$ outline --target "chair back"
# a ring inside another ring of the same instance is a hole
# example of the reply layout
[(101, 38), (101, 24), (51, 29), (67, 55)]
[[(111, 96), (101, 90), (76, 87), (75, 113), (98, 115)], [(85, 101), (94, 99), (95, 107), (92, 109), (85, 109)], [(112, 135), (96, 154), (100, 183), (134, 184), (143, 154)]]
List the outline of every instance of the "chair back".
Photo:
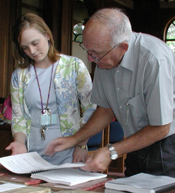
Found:
[(114, 121), (110, 123), (110, 129), (109, 133), (110, 131), (109, 138), (109, 143), (115, 143), (120, 141), (124, 139), (124, 133), (122, 128), (118, 121)]
[(93, 151), (99, 148), (104, 146), (104, 131), (102, 131), (93, 136), (89, 138), (88, 143), (87, 142), (88, 149), (89, 151)]
[[(124, 139), (125, 138), (123, 130), (121, 126), (118, 121), (112, 121), (108, 126), (108, 136), (105, 138), (107, 138), (107, 142), (112, 144), (115, 143), (116, 143)], [(123, 173), (124, 171), (124, 161), (126, 158), (126, 154), (122, 155), (120, 155), (117, 160), (113, 160), (110, 164), (108, 168), (108, 172), (116, 172)]]

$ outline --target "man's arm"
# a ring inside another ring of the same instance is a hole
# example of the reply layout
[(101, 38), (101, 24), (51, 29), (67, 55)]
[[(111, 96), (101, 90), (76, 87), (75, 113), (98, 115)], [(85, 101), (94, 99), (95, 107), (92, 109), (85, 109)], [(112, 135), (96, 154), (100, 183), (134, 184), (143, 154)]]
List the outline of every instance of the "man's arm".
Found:
[(111, 109), (109, 108), (97, 107), (96, 111), (93, 114), (89, 120), (74, 136), (76, 140), (76, 143), (78, 143), (98, 133), (104, 129), (112, 120), (114, 117), (114, 115)]
[(56, 152), (65, 150), (75, 146), (77, 144), (82, 144), (80, 143), (87, 140), (87, 139), (103, 130), (107, 125), (107, 124), (111, 122), (111, 121), (114, 117), (114, 115), (111, 109), (109, 108), (97, 107), (97, 108), (90, 118), (88, 122), (74, 135), (73, 136), (57, 138), (56, 140), (52, 141), (48, 148), (47, 149), (45, 154), (49, 156), (53, 156)]
[[(166, 124), (168, 125), (160, 126), (147, 126), (142, 129), (136, 133), (129, 137), (117, 143), (113, 144), (114, 147), (118, 154), (119, 155), (120, 155), (134, 151), (141, 149), (150, 145), (160, 140), (165, 137), (168, 133), (170, 128), (170, 124)], [(103, 147), (105, 148), (101, 148), (98, 150), (93, 154), (91, 156), (87, 161), (87, 165), (82, 168), (82, 169), (92, 171), (105, 171), (110, 163), (111, 161), (110, 157), (110, 153), (108, 147)]]
[(116, 143), (115, 146), (116, 150), (119, 154), (120, 155), (134, 151), (141, 149), (150, 145), (164, 138), (169, 132), (170, 128), (170, 124), (166, 124), (168, 125), (160, 126), (147, 126), (142, 129), (141, 130), (137, 132), (133, 135), (127, 138), (122, 142)]

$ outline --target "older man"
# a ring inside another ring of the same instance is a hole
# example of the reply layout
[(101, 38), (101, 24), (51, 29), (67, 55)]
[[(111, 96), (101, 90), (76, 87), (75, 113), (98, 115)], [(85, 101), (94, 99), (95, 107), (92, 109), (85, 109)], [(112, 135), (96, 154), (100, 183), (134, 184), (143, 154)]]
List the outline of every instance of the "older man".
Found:
[(92, 16), (85, 26), (83, 33), (83, 42), (79, 45), (88, 53), (88, 60), (97, 63), (94, 79), (91, 100), (98, 105), (98, 107), (86, 125), (78, 132), (73, 136), (66, 138), (59, 138), (54, 141), (48, 149), (46, 155), (52, 155), (56, 152), (68, 148), (77, 144), (83, 145), (83, 140), (103, 130), (108, 123), (115, 117), (120, 123), (124, 131), (126, 138), (122, 141), (97, 150), (86, 162), (87, 164), (82, 169), (94, 171), (106, 169), (110, 163), (112, 159), (116, 159), (120, 155), (127, 153), (127, 158), (125, 163), (126, 169), (125, 173), (127, 177), (140, 172), (163, 175), (175, 176), (175, 116), (173, 113), (174, 109), (175, 77), (175, 56), (169, 47), (162, 41), (157, 38), (147, 34), (137, 33), (132, 32), (130, 21), (126, 15), (119, 9), (111, 9), (107, 8), (98, 11)]

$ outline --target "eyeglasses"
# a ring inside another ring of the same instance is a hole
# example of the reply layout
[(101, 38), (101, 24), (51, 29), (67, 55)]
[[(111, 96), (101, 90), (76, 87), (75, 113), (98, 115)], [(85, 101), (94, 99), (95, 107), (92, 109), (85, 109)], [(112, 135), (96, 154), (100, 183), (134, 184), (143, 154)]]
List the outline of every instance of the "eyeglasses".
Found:
[(115, 48), (120, 44), (117, 44), (113, 47), (106, 53), (102, 56), (103, 57), (98, 58), (94, 56), (90, 53), (89, 52), (84, 46), (83, 46), (82, 41), (79, 45), (86, 53), (94, 59), (97, 63), (100, 62), (101, 59), (103, 58)]

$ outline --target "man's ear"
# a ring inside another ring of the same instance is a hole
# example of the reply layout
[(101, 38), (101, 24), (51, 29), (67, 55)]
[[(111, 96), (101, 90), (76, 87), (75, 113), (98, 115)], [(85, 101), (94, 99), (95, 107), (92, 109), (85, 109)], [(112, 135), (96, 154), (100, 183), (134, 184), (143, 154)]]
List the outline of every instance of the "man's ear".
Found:
[(121, 43), (120, 46), (122, 50), (123, 54), (124, 55), (128, 49), (129, 45), (128, 46), (128, 42), (125, 41)]

